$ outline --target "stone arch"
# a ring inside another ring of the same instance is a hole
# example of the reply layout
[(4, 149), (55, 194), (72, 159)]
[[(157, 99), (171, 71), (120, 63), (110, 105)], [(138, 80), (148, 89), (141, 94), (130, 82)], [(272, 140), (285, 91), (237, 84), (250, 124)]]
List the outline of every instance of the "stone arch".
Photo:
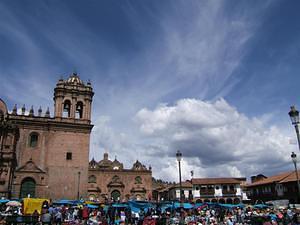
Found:
[(66, 117), (64, 118), (68, 117), (67, 118), (71, 116), (71, 101), (67, 99), (66, 99), (63, 104), (63, 108), (62, 117)]
[(90, 201), (95, 201), (96, 199), (96, 195), (94, 194), (90, 194), (88, 198), (89, 198)]
[(201, 203), (204, 202), (200, 199), (197, 199), (196, 202), (197, 203)]
[(210, 200), (208, 199), (204, 199), (204, 202), (210, 203)]
[(143, 200), (144, 199), (142, 195), (140, 194), (136, 194), (135, 197), (136, 200), (139, 201)]
[(233, 204), (233, 200), (231, 198), (227, 198), (226, 201), (227, 204)]
[(20, 194), (20, 198), (24, 198), (30, 196), (32, 198), (36, 197), (35, 196), (36, 188), (36, 182), (33, 178), (29, 177), (27, 177), (23, 179), (21, 183)]
[(240, 199), (238, 198), (234, 198), (233, 203), (235, 204), (239, 204), (240, 203)]
[(83, 103), (82, 101), (78, 101), (76, 104), (75, 113), (75, 118), (78, 119), (82, 119), (83, 117), (83, 110), (84, 106), (83, 108)]
[(225, 204), (225, 201), (222, 197), (220, 200), (219, 198), (219, 203), (224, 204)]
[(217, 203), (218, 202), (217, 199), (213, 199), (212, 198), (211, 203)]
[(119, 201), (121, 196), (121, 194), (119, 190), (113, 190), (111, 193), (111, 199), (114, 201)]

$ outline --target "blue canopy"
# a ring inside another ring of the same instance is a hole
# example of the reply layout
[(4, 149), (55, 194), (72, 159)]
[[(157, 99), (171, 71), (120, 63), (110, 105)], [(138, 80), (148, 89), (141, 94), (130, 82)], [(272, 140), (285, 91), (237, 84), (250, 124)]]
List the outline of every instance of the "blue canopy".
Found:
[(264, 204), (257, 204), (252, 207), (259, 209), (269, 208), (269, 206)]
[(93, 209), (99, 208), (98, 207), (98, 206), (90, 204), (87, 204), (87, 207)]
[(0, 204), (9, 202), (9, 200), (5, 199), (0, 199)]
[(193, 205), (189, 203), (183, 203), (175, 202), (174, 205), (175, 210), (176, 209), (182, 207), (185, 209), (192, 209), (193, 207)]
[(113, 206), (111, 207), (118, 208), (126, 208), (130, 206), (126, 203), (116, 203), (111, 205)]
[(244, 208), (244, 205), (242, 204), (220, 204), (220, 203), (218, 204), (222, 207), (232, 209), (230, 208), (235, 208), (239, 207), (240, 208)]
[(165, 209), (171, 208), (172, 210), (174, 206), (173, 203), (161, 203), (159, 207), (160, 208), (162, 213), (163, 213), (167, 210)]
[(154, 208), (154, 205), (152, 203), (141, 201), (128, 201), (128, 204), (131, 210), (132, 211), (136, 213), (140, 212), (140, 210), (144, 210), (146, 213), (150, 208)]
[(74, 200), (60, 199), (62, 200), (54, 201), (53, 204), (64, 205), (76, 205), (81, 204), (84, 202), (80, 200)]

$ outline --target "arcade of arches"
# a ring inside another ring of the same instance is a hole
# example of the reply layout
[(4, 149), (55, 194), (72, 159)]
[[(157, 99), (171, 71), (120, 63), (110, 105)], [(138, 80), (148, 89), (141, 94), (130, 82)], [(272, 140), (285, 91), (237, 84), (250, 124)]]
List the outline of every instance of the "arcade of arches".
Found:
[(198, 199), (197, 198), (196, 203), (203, 203), (205, 202), (210, 203), (214, 203), (229, 204), (237, 204), (241, 203), (241, 202), (240, 198), (222, 198), (218, 199), (214, 198), (212, 199)]

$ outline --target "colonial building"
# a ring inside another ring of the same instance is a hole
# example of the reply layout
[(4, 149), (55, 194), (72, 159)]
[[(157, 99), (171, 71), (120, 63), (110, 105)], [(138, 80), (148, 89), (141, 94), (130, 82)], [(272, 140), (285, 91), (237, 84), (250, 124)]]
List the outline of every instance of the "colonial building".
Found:
[[(28, 196), (34, 197), (61, 198), (69, 198), (73, 199), (79, 196), (85, 197), (87, 193), (90, 134), (93, 126), (91, 123), (91, 112), (92, 98), (94, 94), (90, 83), (84, 83), (76, 74), (72, 74), (67, 80), (60, 79), (56, 85), (54, 92), (54, 115), (51, 116), (48, 108), (44, 114), (40, 108), (36, 114), (32, 106), (26, 114), (26, 108), (23, 106), (19, 115), (16, 105), (10, 114), (4, 103), (1, 104), (1, 110), (4, 115), (5, 121), (13, 124), (18, 128), (17, 135), (3, 136), (5, 145), (4, 150), (10, 151), (13, 156), (15, 153), (15, 160), (12, 160), (10, 166), (12, 172), (13, 180), (11, 191), (11, 195), (16, 198)], [(9, 184), (9, 178), (5, 178), (5, 182), (0, 183), (0, 188), (5, 189)]]
[[(182, 182), (181, 187), (181, 197), (184, 201), (203, 202), (228, 203), (233, 204), (237, 204), (243, 201), (244, 193), (244, 186), (246, 182), (246, 178), (242, 177), (243, 178), (195, 178)], [(173, 201), (174, 200), (180, 200), (180, 184), (166, 184), (158, 186), (153, 190), (153, 195), (157, 198), (154, 198), (158, 201), (167, 200)]]
[(113, 161), (109, 160), (108, 153), (104, 153), (104, 157), (101, 161), (97, 162), (93, 159), (89, 165), (88, 190), (90, 200), (109, 201), (125, 201), (130, 199), (143, 200), (151, 200), (152, 188), (152, 173), (151, 168), (148, 168), (138, 161), (134, 163), (131, 169), (125, 169), (122, 164), (116, 159)]
[[(169, 186), (168, 200), (176, 200), (180, 201), (180, 199), (183, 201), (191, 201), (193, 200), (192, 189), (192, 185), (191, 181), (187, 180), (187, 181), (182, 182), (181, 186), (181, 190), (180, 190), (180, 184), (175, 184), (170, 187)], [(181, 193), (180, 195), (180, 191), (181, 191)]]
[[(299, 202), (299, 197), (297, 185), (297, 176), (295, 171), (286, 172), (267, 177), (261, 174), (251, 177), (251, 184), (247, 184), (247, 193), (249, 198), (251, 199), (252, 203), (259, 202), (267, 202), (265, 201), (284, 199), (289, 200), (290, 203), (295, 203)], [(298, 175), (300, 172), (298, 170)]]
[(197, 178), (191, 180), (193, 188), (193, 197), (196, 202), (215, 202), (222, 203), (237, 204), (241, 202), (243, 194), (242, 189), (243, 184), (246, 182), (246, 178)]

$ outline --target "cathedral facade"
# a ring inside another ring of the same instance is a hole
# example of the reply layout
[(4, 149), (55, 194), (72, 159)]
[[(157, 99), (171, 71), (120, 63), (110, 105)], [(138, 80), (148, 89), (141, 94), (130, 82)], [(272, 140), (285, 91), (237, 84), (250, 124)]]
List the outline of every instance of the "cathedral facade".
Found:
[[(54, 114), (52, 117), (48, 108), (44, 113), (41, 108), (36, 113), (32, 107), (28, 110), (23, 106), (20, 113), (16, 106), (9, 112), (4, 101), (0, 100), (0, 196), (12, 198), (21, 198), (29, 196), (34, 197), (58, 199), (64, 198), (69, 199), (89, 198), (89, 196), (99, 197), (99, 193), (103, 195), (102, 190), (107, 191), (102, 185), (102, 179), (98, 178), (96, 183), (93, 187), (101, 191), (91, 193), (91, 184), (89, 178), (92, 174), (98, 177), (102, 170), (96, 171), (89, 162), (90, 136), (93, 126), (91, 123), (91, 109), (94, 92), (90, 82), (84, 83), (77, 74), (73, 73), (67, 80), (60, 79), (57, 83), (54, 89)], [(110, 193), (105, 194), (111, 197), (111, 192), (120, 190), (117, 188), (113, 190), (109, 189)], [(110, 173), (107, 169), (105, 176)], [(122, 175), (118, 178), (122, 179)]]
[(101, 202), (112, 201), (126, 201), (131, 199), (138, 200), (151, 200), (152, 196), (152, 176), (151, 167), (148, 168), (137, 160), (130, 169), (125, 169), (122, 164), (115, 157), (114, 161), (109, 160), (108, 153), (104, 153), (104, 157), (101, 161), (97, 162), (93, 159), (89, 164), (88, 191), (90, 201), (91, 200), (97, 200)]

